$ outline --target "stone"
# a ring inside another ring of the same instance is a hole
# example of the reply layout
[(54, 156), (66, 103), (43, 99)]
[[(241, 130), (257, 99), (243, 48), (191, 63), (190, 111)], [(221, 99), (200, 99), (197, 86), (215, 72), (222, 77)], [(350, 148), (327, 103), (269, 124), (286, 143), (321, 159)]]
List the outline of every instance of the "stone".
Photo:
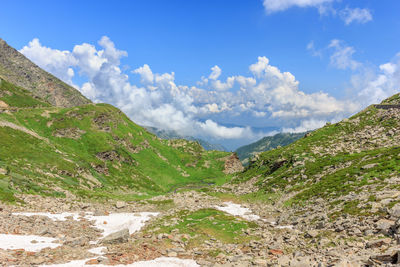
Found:
[(177, 257), (178, 256), (177, 252), (173, 251), (169, 251), (167, 254), (168, 257)]
[(395, 204), (389, 211), (389, 214), (394, 217), (400, 217), (400, 203)]
[(346, 260), (343, 260), (333, 266), (338, 267), (359, 267), (362, 266), (358, 263), (354, 262), (350, 262)]
[(115, 244), (127, 242), (129, 238), (129, 229), (126, 228), (117, 232), (112, 233), (103, 238), (100, 242), (100, 243), (105, 244)]
[(371, 163), (373, 164), (369, 164), (362, 166), (362, 169), (366, 169), (364, 170), (369, 169), (376, 167), (378, 164), (376, 163)]
[(391, 231), (395, 224), (395, 222), (390, 220), (384, 219), (382, 219), (377, 222), (377, 228), (382, 234), (389, 235)]
[(119, 209), (126, 207), (126, 203), (122, 201), (117, 201), (115, 206), (118, 210)]
[(254, 265), (259, 266), (267, 266), (267, 261), (263, 259), (255, 259), (253, 262)]
[(310, 230), (304, 235), (309, 238), (314, 238), (318, 236), (319, 232), (316, 230)]
[(36, 258), (34, 258), (31, 262), (32, 264), (37, 265), (41, 264), (45, 262), (45, 258), (40, 256)]
[(385, 245), (389, 245), (391, 243), (391, 239), (389, 238), (386, 238), (382, 239), (370, 241), (366, 244), (366, 248), (376, 248), (381, 247)]

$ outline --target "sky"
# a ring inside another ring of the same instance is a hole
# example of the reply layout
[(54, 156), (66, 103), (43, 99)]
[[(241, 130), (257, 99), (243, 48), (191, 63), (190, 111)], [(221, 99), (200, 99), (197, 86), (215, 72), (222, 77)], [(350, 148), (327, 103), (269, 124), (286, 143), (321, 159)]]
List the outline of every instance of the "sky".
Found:
[(122, 110), (136, 123), (168, 130), (222, 144), (231, 150), (277, 132), (300, 132), (320, 128), (327, 122), (336, 122), (400, 91), (400, 1), (396, 0), (230, 0), (183, 0), (89, 1), (3, 0), (0, 11), (0, 37), (41, 67), (73, 86), (93, 101), (113, 104)]

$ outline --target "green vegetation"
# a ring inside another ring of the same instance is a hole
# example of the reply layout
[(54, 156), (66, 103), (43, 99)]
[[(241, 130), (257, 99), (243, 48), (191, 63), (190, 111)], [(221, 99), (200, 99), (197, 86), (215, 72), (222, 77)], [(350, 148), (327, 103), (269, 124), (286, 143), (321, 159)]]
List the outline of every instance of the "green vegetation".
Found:
[[(245, 182), (254, 177), (258, 177), (257, 185), (260, 193), (267, 195), (279, 194), (286, 196), (286, 205), (303, 205), (321, 198), (330, 201), (334, 201), (351, 193), (369, 192), (373, 195), (387, 185), (386, 179), (396, 176), (400, 171), (400, 147), (389, 132), (399, 128), (400, 122), (395, 117), (386, 115), (384, 110), (377, 110), (373, 105), (347, 120), (334, 124), (328, 124), (324, 127), (315, 131), (287, 146), (261, 153), (256, 161), (246, 168), (245, 172), (237, 176), (232, 182), (237, 183)], [(362, 203), (355, 201), (339, 202), (342, 206), (342, 212), (361, 215), (366, 214), (367, 204), (361, 209)], [(398, 97), (394, 96), (390, 100), (392, 104)]]
[(272, 136), (268, 136), (248, 145), (243, 146), (239, 148), (235, 151), (240, 159), (244, 165), (248, 165), (251, 159), (255, 154), (271, 150), (281, 146), (285, 146), (290, 144), (303, 137), (305, 133), (279, 133)]
[(185, 210), (180, 211), (172, 215), (163, 217), (163, 218), (146, 227), (145, 232), (151, 232), (157, 234), (161, 233), (172, 234), (185, 234), (189, 235), (187, 248), (200, 246), (205, 241), (213, 240), (218, 240), (223, 243), (240, 244), (254, 240), (255, 237), (250, 234), (252, 228), (258, 227), (256, 223), (238, 219), (223, 212), (213, 209), (202, 209), (192, 212)]
[(28, 91), (20, 87), (14, 85), (0, 78), (0, 100), (7, 104), (10, 107), (22, 108), (33, 107), (49, 107), (50, 104), (34, 96)]
[(198, 143), (184, 140), (161, 140), (141, 127), (135, 124), (117, 108), (106, 104), (92, 104), (71, 108), (58, 108), (33, 97), (29, 92), (2, 80), (0, 90), (0, 100), (8, 104), (10, 112), (0, 113), (0, 123), (7, 124), (0, 127), (0, 168), (8, 173), (0, 176), (0, 199), (13, 201), (13, 194), (19, 192), (63, 197), (67, 190), (81, 197), (112, 198), (128, 200), (146, 198), (189, 186), (203, 185), (205, 183), (221, 184), (229, 180), (231, 176), (223, 174), (224, 162), (217, 159), (224, 157), (229, 153), (217, 151), (205, 151)]

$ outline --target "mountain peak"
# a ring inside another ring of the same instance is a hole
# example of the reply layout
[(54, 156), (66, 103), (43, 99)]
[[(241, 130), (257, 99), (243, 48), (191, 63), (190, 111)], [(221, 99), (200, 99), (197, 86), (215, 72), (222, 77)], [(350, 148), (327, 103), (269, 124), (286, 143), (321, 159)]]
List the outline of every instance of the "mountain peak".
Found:
[(61, 107), (71, 107), (90, 103), (91, 101), (84, 97), (79, 91), (37, 66), (22, 54), (12, 47), (7, 44), (4, 40), (0, 38), (0, 78), (4, 79), (16, 85), (24, 88), (30, 91), (35, 95), (46, 100), (53, 105)]

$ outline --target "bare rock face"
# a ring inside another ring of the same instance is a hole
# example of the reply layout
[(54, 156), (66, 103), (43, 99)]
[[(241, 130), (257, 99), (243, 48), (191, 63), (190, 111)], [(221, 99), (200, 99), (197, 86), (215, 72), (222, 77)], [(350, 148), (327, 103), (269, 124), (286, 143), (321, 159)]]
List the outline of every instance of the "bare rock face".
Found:
[(35, 95), (46, 100), (53, 105), (61, 107), (71, 107), (91, 103), (91, 101), (86, 98), (78, 91), (74, 88), (63, 82), (54, 76), (40, 68), (19, 52), (10, 46), (3, 40), (0, 37), (0, 78), (31, 91)]
[(236, 153), (233, 153), (229, 156), (224, 158), (225, 162), (224, 171), (224, 173), (229, 174), (231, 174), (243, 171), (244, 169), (244, 168)]

